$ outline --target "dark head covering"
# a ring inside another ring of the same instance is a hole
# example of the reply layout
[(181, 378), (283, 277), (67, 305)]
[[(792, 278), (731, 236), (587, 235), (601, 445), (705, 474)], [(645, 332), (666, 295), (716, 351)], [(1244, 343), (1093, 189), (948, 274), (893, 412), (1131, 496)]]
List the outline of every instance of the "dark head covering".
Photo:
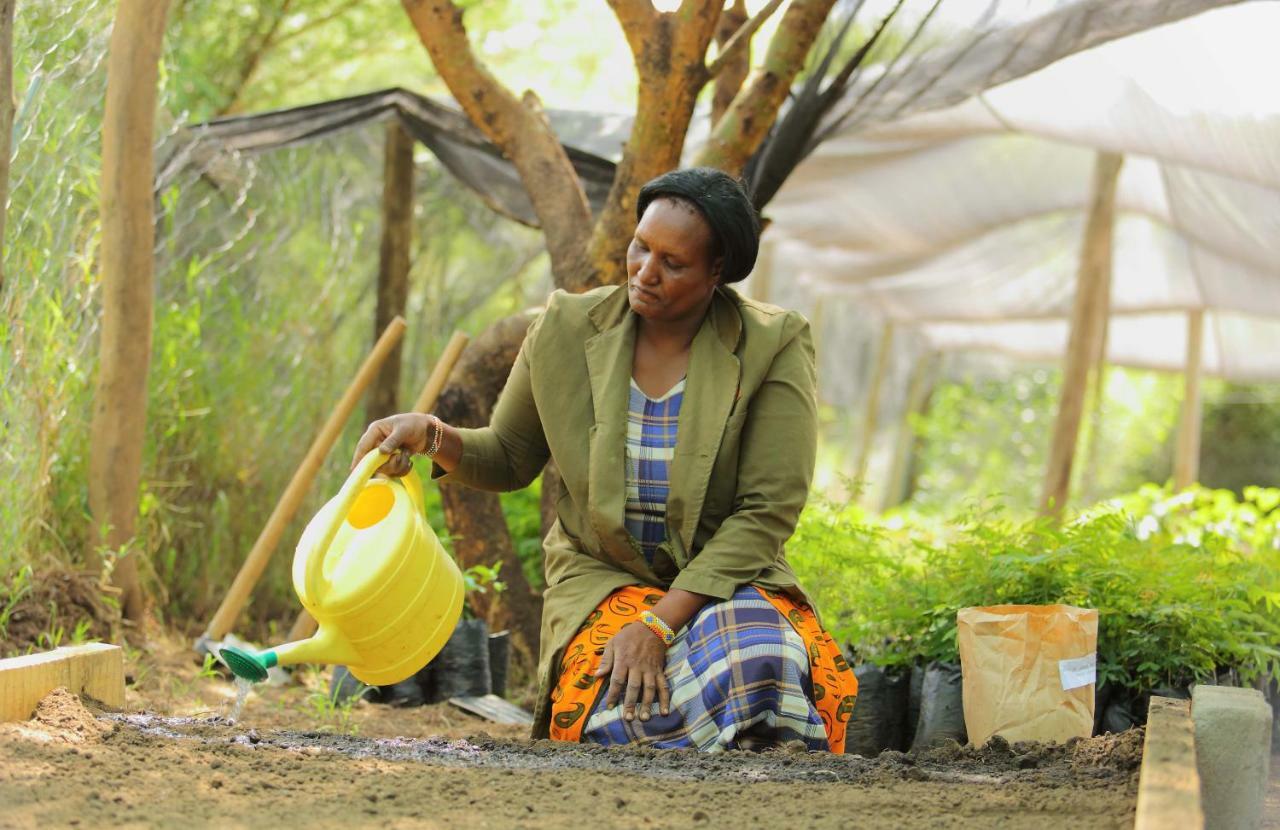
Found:
[(712, 237), (712, 258), (722, 257), (721, 283), (732, 283), (744, 279), (753, 269), (759, 250), (760, 224), (757, 213), (742, 184), (724, 172), (713, 168), (699, 167), (671, 171), (648, 182), (641, 188), (637, 203), (637, 221), (641, 218), (651, 202), (658, 198), (669, 197), (685, 201), (693, 205), (709, 225)]

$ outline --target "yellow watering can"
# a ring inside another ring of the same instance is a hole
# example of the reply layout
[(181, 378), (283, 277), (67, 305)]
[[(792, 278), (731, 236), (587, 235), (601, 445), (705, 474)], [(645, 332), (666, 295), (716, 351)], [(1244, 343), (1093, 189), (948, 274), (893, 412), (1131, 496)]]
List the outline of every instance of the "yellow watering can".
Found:
[(421, 482), (413, 470), (400, 479), (370, 478), (389, 457), (375, 448), (360, 461), (339, 492), (314, 517), (303, 532), (293, 560), (293, 585), (302, 603), (318, 623), (318, 632), (309, 639), (289, 643), (256, 654), (233, 646), (222, 647), (220, 655), (235, 675), (258, 683), (272, 666), (302, 663), (345, 664), (356, 678), (369, 685), (388, 685), (407, 679), (428, 663), (445, 646), (461, 614), (464, 592), (462, 575), (425, 520)]

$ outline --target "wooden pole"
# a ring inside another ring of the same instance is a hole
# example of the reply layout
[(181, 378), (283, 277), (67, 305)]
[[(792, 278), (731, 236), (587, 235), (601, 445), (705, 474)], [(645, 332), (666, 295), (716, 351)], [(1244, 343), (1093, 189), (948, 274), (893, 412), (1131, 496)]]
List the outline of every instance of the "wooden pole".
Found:
[(1091, 204), (1085, 230), (1077, 278), (1070, 333), (1063, 374), (1063, 389), (1054, 429), (1040, 507), (1041, 515), (1059, 514), (1067, 501), (1089, 370), (1099, 351), (1099, 339), (1103, 336), (1104, 322), (1109, 316), (1112, 245), (1116, 188), (1123, 157), (1113, 153), (1099, 153), (1095, 165)]
[(226, 596), (208, 625), (205, 636), (211, 640), (221, 640), (230, 630), (269, 561), (286, 527), (300, 506), (323, 462), (362, 395), (389, 354), (402, 337), (406, 327), (403, 318), (396, 317), (382, 334), (312, 443), (248, 555)]
[[(463, 332), (455, 331), (419, 395), (412, 411), (426, 413), (433, 410), (440, 394), (451, 372), (469, 341), (469, 336)], [(287, 641), (291, 642), (309, 637), (315, 633), (317, 626), (316, 622), (306, 609), (302, 609), (288, 633)]]
[(1199, 471), (1202, 412), (1201, 379), (1202, 372), (1203, 310), (1196, 309), (1188, 312), (1188, 327), (1184, 382), (1185, 387), (1181, 418), (1176, 446), (1174, 470), (1174, 486), (1176, 491), (1182, 490), (1197, 482)]
[(1093, 369), (1089, 422), (1089, 440), (1085, 455), (1085, 462), (1080, 479), (1081, 491), (1089, 501), (1093, 501), (1097, 493), (1094, 485), (1099, 465), (1099, 455), (1102, 442), (1103, 414), (1108, 368), (1106, 360), (1107, 345), (1109, 336), (1109, 319), (1105, 318), (1100, 322), (1103, 328)]
[(102, 309), (98, 375), (93, 402), (89, 456), (88, 496), (92, 523), (88, 556), (90, 565), (100, 569), (103, 549), (119, 552), (111, 575), (120, 590), (124, 617), (137, 622), (144, 614), (144, 598), (139, 584), (136, 557), (130, 548), (135, 536), (146, 426), (147, 380), (151, 353), (154, 282), (153, 146), (158, 72), (169, 0), (119, 0), (108, 48), (107, 85), (103, 119), (102, 179), (100, 196)]
[[(414, 140), (397, 117), (388, 123), (385, 140), (382, 203), (382, 224), (374, 331), (375, 338), (394, 318), (405, 315), (413, 234), (414, 164)], [(366, 421), (371, 422), (398, 412), (397, 398), (401, 371), (401, 345), (397, 344), (384, 364), (370, 391), (366, 409)]]
[(894, 325), (891, 320), (886, 319), (883, 326), (874, 369), (866, 402), (863, 433), (857, 458), (857, 465), (855, 483), (861, 493), (865, 484), (865, 478), (877, 423), (880, 397), (884, 377), (887, 372), (888, 360), (893, 341)]
[(898, 427), (891, 467), (882, 503), (882, 510), (887, 510), (906, 501), (908, 488), (908, 476), (917, 439), (911, 422), (924, 413), (933, 387), (939, 356), (936, 351), (929, 351), (920, 355), (913, 370), (903, 411)]
[[(12, 38), (16, 0), (0, 0), (0, 265), (3, 261), (4, 239), (12, 142), (12, 132), (15, 109), (12, 86), (13, 70)], [(0, 266), (0, 294), (3, 295), (4, 273)]]

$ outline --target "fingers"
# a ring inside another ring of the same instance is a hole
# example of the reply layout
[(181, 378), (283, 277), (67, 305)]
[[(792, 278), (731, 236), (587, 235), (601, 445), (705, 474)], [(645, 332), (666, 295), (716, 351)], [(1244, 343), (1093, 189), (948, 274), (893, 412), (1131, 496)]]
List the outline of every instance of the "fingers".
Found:
[(631, 668), (627, 673), (627, 679), (625, 685), (625, 694), (623, 702), (623, 711), (624, 719), (628, 721), (634, 720), (636, 706), (645, 684), (643, 673), (637, 668)]
[(670, 714), (670, 708), (671, 698), (669, 685), (665, 674), (658, 674), (657, 681), (660, 713), (665, 716)]
[(406, 475), (412, 468), (412, 454), (424, 450), (422, 416), (412, 413), (391, 416), (371, 423), (357, 443), (351, 466), (353, 470), (361, 459), (375, 448), (391, 458), (378, 469), (378, 473), (395, 477)]
[(623, 667), (619, 667), (617, 670), (613, 671), (610, 678), (606, 700), (606, 708), (612, 708), (619, 703), (623, 696), (626, 689), (626, 684), (627, 670)]
[(361, 459), (382, 442), (388, 435), (390, 431), (386, 419), (371, 422), (357, 443), (350, 468), (354, 469)]
[(658, 675), (653, 672), (646, 672), (643, 677), (643, 689), (640, 703), (639, 716), (641, 721), (648, 721), (653, 704), (657, 695), (658, 683)]

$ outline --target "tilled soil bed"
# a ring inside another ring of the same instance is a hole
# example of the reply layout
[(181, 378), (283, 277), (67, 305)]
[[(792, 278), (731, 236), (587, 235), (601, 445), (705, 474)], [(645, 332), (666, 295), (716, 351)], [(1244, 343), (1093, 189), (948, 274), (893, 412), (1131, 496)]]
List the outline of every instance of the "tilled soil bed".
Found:
[(705, 755), (692, 752), (619, 749), (495, 738), (479, 731), (467, 738), (378, 738), (259, 728), (221, 718), (171, 718), (148, 714), (106, 714), (91, 718), (70, 695), (47, 701), (33, 722), (0, 728), (0, 827), (292, 827), (565, 828), (760, 827), (855, 828), (948, 827), (1107, 828), (1132, 826), (1142, 739), (1140, 731), (1058, 745), (992, 743), (977, 749), (952, 746), (917, 755), (886, 753), (875, 759), (790, 751)]

